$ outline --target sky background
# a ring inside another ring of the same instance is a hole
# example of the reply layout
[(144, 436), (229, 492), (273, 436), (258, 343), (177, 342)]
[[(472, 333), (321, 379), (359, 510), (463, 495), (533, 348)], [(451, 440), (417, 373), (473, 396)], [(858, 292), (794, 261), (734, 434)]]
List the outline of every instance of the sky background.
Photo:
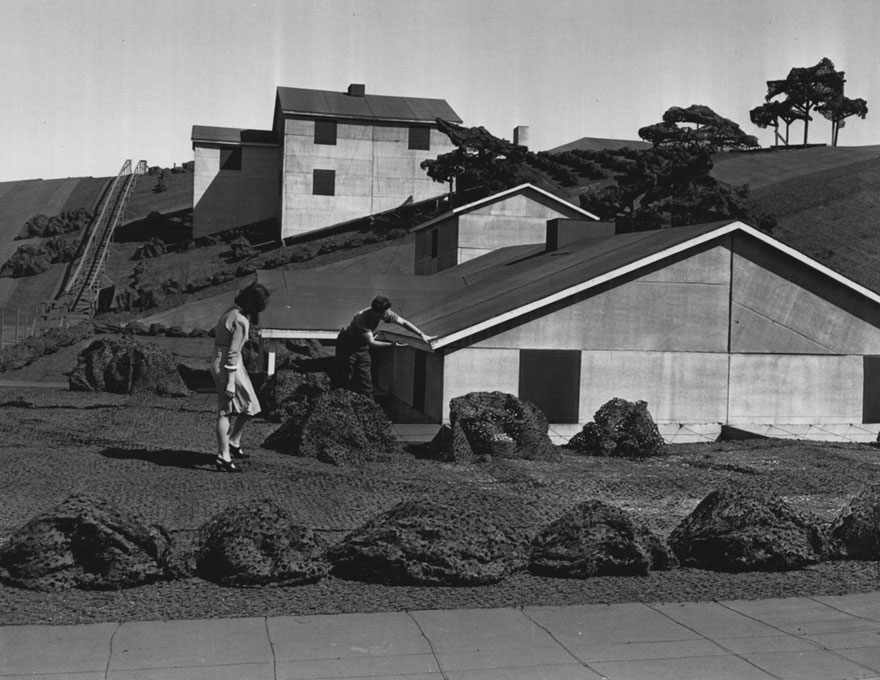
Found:
[[(773, 135), (750, 124), (748, 110), (763, 103), (767, 80), (784, 78), (792, 67), (812, 66), (825, 56), (847, 74), (846, 96), (867, 100), (867, 120), (850, 119), (840, 134), (840, 145), (880, 145), (880, 0), (137, 0), (0, 0), (0, 180), (116, 175), (126, 158), (166, 167), (192, 160), (191, 125), (271, 129), (276, 86), (345, 91), (349, 83), (365, 83), (367, 93), (446, 99), (468, 126), (482, 125), (497, 136), (512, 139), (514, 126), (528, 125), (531, 150), (546, 150), (586, 136), (638, 140), (638, 128), (660, 121), (668, 107), (702, 104), (733, 120), (767, 146)], [(829, 142), (831, 124), (819, 117), (811, 126), (810, 142)], [(792, 127), (793, 139), (800, 140), (802, 127)]]

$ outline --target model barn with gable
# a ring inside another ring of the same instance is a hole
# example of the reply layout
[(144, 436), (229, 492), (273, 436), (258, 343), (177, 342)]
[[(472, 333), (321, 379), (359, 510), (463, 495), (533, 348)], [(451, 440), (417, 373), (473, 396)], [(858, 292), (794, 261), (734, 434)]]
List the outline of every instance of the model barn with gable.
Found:
[[(601, 229), (566, 245), (523, 245), (500, 249), (437, 274), (370, 281), (350, 272), (328, 288), (326, 274), (299, 272), (294, 290), (260, 274), (275, 291), (262, 331), (265, 337), (334, 337), (340, 326), (376, 292), (390, 296), (411, 292), (396, 309), (436, 339), (428, 347), (394, 325), (383, 326), (387, 338), (406, 338), (411, 347), (377, 352), (375, 362), (377, 385), (439, 423), (449, 418), (449, 399), (473, 391), (500, 390), (540, 405), (551, 423), (585, 423), (609, 399), (645, 400), (657, 423), (840, 425), (880, 422), (880, 296), (748, 225), (735, 221), (647, 232), (609, 234)], [(326, 309), (338, 310), (321, 335), (310, 310), (320, 294)], [(435, 282), (415, 295), (415, 280)], [(335, 292), (344, 288), (348, 297), (340, 305)], [(297, 297), (285, 311), (285, 295)]]

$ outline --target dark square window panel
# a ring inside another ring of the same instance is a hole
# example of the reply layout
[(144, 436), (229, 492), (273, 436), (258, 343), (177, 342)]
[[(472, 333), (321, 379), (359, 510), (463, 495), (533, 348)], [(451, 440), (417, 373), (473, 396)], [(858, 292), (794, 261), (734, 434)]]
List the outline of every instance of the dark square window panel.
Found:
[(315, 120), (315, 126), (314, 143), (325, 145), (336, 145), (337, 141), (337, 121)]
[(409, 141), (408, 148), (412, 150), (430, 150), (430, 128), (426, 127), (409, 127)]
[(335, 195), (335, 170), (323, 170), (315, 169), (313, 172), (313, 195), (320, 195), (331, 196)]

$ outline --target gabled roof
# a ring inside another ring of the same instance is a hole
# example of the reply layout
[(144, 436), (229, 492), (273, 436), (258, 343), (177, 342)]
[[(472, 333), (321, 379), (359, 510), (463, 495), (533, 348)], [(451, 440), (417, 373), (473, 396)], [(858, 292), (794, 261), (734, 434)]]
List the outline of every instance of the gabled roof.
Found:
[(193, 143), (227, 144), (265, 146), (279, 146), (279, 141), (272, 130), (261, 130), (193, 125), (191, 139)]
[(880, 303), (879, 295), (756, 229), (738, 221), (727, 221), (708, 224), (618, 235), (602, 238), (580, 240), (562, 249), (500, 267), (489, 277), (484, 278), (452, 299), (422, 311), (415, 321), (425, 332), (439, 337), (432, 344), (433, 349), (440, 348), (575, 295), (604, 284), (703, 244), (737, 231), (745, 233), (796, 259), (875, 302)]
[[(396, 309), (435, 339), (430, 346), (437, 350), (470, 337), (628, 275), (735, 232), (743, 232), (879, 304), (880, 295), (760, 231), (736, 220), (676, 228), (587, 238), (550, 252), (540, 245), (505, 248), (431, 276), (371, 276), (356, 272), (331, 275), (320, 271), (268, 272), (264, 274), (285, 277), (279, 285), (297, 296), (296, 309), (301, 310), (302, 318), (282, 308), (274, 292), (262, 324), (265, 337), (295, 337), (301, 328), (303, 337), (329, 337), (305, 329), (324, 325), (335, 333), (357, 311), (367, 305), (374, 294), (381, 292), (391, 298)], [(410, 335), (396, 327), (385, 327), (386, 335)]]
[(544, 203), (550, 203), (557, 206), (559, 211), (565, 213), (594, 220), (600, 219), (591, 213), (565, 200), (529, 183), (525, 183), (517, 186), (455, 208), (415, 227), (412, 231), (420, 231), (428, 228), (439, 222), (446, 220), (451, 216), (469, 213), (484, 207), (501, 201), (515, 195), (530, 195)]
[(445, 100), (421, 98), (365, 94), (361, 96), (354, 96), (344, 92), (284, 87), (277, 87), (277, 105), (284, 114), (321, 117), (418, 123), (429, 123), (434, 124), (437, 117), (458, 123), (462, 121)]

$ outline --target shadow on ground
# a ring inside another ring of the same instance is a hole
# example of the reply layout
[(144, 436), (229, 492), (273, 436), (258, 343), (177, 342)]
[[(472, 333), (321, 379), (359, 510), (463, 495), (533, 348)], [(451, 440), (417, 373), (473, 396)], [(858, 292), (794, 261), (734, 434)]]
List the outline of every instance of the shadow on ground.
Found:
[(102, 456), (119, 460), (132, 459), (143, 460), (157, 465), (164, 466), (187, 468), (192, 468), (209, 465), (213, 465), (216, 457), (212, 454), (176, 449), (155, 449), (110, 447), (100, 452)]

